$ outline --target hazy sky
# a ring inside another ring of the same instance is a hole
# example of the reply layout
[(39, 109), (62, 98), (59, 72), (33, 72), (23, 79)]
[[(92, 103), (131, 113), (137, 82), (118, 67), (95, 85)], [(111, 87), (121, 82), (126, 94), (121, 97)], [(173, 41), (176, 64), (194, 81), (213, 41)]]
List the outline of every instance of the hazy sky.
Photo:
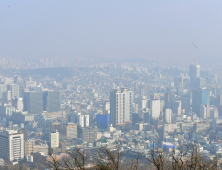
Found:
[(40, 0), (0, 0), (0, 57), (52, 57), (67, 57), (80, 58), (85, 57), (112, 58), (146, 58), (155, 60), (162, 59), (160, 60), (176, 59), (180, 60), (185, 58), (196, 62), (196, 57), (213, 57), (222, 58), (222, 0), (209, 1), (199, 0), (176, 0), (172, 1), (168, 0), (109, 0)]

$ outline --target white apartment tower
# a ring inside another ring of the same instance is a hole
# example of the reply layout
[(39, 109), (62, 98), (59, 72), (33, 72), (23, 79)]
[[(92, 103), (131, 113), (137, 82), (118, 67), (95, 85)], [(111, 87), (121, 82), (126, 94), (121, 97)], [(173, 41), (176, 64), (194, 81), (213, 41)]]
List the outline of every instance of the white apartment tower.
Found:
[(151, 109), (152, 118), (155, 119), (159, 118), (160, 114), (160, 100), (158, 99), (153, 99), (155, 100), (151, 100), (150, 104), (152, 105), (150, 107)]
[(207, 115), (207, 107), (205, 105), (201, 105), (200, 108), (200, 118), (205, 119), (206, 119)]
[(11, 92), (11, 98), (13, 99), (17, 97), (19, 97), (19, 85), (15, 84), (9, 84), (11, 85), (7, 85), (7, 90)]
[(78, 120), (80, 126), (83, 127), (89, 127), (89, 115), (79, 115)]
[(128, 121), (132, 121), (132, 104), (134, 101), (134, 92), (129, 90), (127, 89), (129, 88), (122, 88), (120, 89), (115, 89), (111, 91), (110, 96), (110, 109), (111, 125), (112, 123), (115, 127), (116, 124), (120, 124), (124, 123)]
[(1, 158), (5, 158), (9, 161), (11, 162), (16, 159), (16, 160), (20, 161), (20, 160), (24, 159), (24, 135), (19, 133), (15, 130), (8, 130), (10, 131), (5, 131), (1, 133), (0, 134), (0, 156)]
[(23, 111), (23, 98), (15, 98), (12, 102), (12, 106), (14, 107), (19, 111)]
[(49, 140), (50, 146), (51, 148), (55, 148), (59, 147), (59, 133), (56, 129), (56, 131), (50, 133)]
[(17, 103), (17, 110), (19, 111), (23, 111), (23, 98), (18, 98)]
[(165, 123), (172, 123), (172, 109), (165, 109), (164, 119)]

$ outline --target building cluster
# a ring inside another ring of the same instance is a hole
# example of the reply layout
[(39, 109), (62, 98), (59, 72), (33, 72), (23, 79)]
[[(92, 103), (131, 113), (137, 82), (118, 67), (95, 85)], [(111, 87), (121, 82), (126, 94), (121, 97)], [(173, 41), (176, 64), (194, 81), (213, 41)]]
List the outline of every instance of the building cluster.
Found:
[(68, 150), (72, 150), (76, 147), (80, 147), (87, 150), (104, 146), (111, 148), (120, 147), (122, 152), (126, 153), (129, 157), (135, 156), (138, 152), (148, 157), (150, 151), (153, 147), (162, 149), (167, 151), (174, 149), (177, 153), (185, 145), (197, 144), (200, 152), (210, 158), (222, 154), (222, 78), (219, 73), (214, 73), (208, 69), (201, 69), (199, 65), (190, 65), (188, 69), (150, 67), (152, 68), (140, 67), (131, 67), (127, 65), (115, 66), (106, 66), (84, 67), (76, 68), (70, 71), (72, 74), (62, 77), (56, 74), (46, 72), (44, 77), (41, 73), (36, 73), (28, 76), (15, 74), (16, 76), (1, 75), (0, 84), (0, 162), (7, 160), (13, 164), (25, 160), (30, 163), (37, 162), (39, 156), (43, 156), (47, 158), (50, 153), (54, 155), (60, 156)]

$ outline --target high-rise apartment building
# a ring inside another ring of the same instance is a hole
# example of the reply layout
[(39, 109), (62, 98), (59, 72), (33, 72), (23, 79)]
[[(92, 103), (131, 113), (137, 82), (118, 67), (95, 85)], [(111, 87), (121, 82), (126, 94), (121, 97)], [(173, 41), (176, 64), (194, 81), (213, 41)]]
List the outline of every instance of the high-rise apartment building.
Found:
[(89, 127), (89, 115), (79, 115), (78, 118), (78, 120), (80, 127)]
[(43, 110), (49, 112), (49, 113), (52, 112), (57, 112), (61, 110), (61, 101), (60, 92), (58, 91), (44, 91), (43, 94)]
[(110, 114), (110, 102), (106, 102), (103, 106), (103, 114)]
[(24, 111), (28, 111), (31, 114), (39, 114), (43, 112), (43, 105), (42, 96), (42, 92), (32, 91), (30, 92), (24, 92)]
[(190, 65), (189, 68), (190, 83), (190, 90), (195, 90), (193, 89), (197, 88), (197, 78), (200, 77), (200, 65)]
[(17, 97), (19, 97), (19, 85), (15, 84), (10, 84), (8, 85), (7, 86), (7, 91), (10, 91), (11, 93), (11, 98), (13, 99)]
[(165, 109), (164, 118), (164, 122), (167, 123), (172, 123), (172, 109)]
[(24, 157), (24, 138), (23, 134), (18, 133), (16, 130), (11, 130), (9, 131), (5, 131), (1, 133), (0, 134), (0, 157), (3, 158), (4, 158), (11, 162), (14, 160), (18, 160), (19, 161), (23, 159)]
[(151, 100), (150, 105), (152, 106), (150, 106), (152, 118), (155, 119), (159, 118), (160, 114), (160, 100), (158, 99), (153, 99), (155, 100)]
[(59, 147), (59, 133), (56, 129), (56, 131), (51, 132), (49, 138), (50, 147), (52, 148), (56, 148)]
[(200, 108), (200, 118), (205, 119), (207, 118), (207, 107), (205, 105), (201, 105)]
[(111, 91), (110, 96), (110, 109), (111, 123), (115, 126), (116, 124), (120, 124), (124, 123), (128, 121), (132, 121), (132, 104), (134, 101), (134, 92), (129, 90), (127, 89), (129, 88), (123, 88), (119, 89), (116, 89)]

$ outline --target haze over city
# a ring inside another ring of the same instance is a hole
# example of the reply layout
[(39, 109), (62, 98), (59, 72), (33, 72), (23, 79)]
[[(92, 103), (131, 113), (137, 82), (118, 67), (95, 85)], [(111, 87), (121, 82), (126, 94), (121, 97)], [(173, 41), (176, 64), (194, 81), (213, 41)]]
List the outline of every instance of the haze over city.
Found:
[[(117, 1), (63, 1), (65, 2), (51, 0), (47, 1), (10, 1), (0, 1), (0, 19), (1, 23), (0, 32), (0, 57), (21, 58), (65, 58), (69, 59), (88, 58), (96, 58), (105, 60), (118, 62), (118, 59), (136, 59), (141, 58), (150, 61), (172, 63), (168, 60), (173, 59), (175, 67), (177, 62), (184, 61), (186, 66), (192, 63), (198, 63), (204, 65), (209, 62), (213, 65), (219, 63), (221, 56), (222, 35), (221, 31), (222, 27), (221, 21), (222, 12), (220, 8), (222, 4), (220, 0), (212, 1), (193, 1), (189, 0), (185, 1), (154, 1), (144, 0), (137, 2), (129, 0)], [(210, 57), (214, 61), (209, 61)]]
[(148, 0), (134, 1), (130, 0), (114, 1), (77, 1), (40, 0), (36, 1), (24, 0), (16, 1), (12, 0), (2, 1), (0, 3), (0, 170), (31, 170), (68, 170), (72, 169), (87, 170), (136, 170), (160, 169), (165, 170), (178, 169), (182, 170), (207, 169), (217, 170), (222, 169), (222, 63), (221, 55), (222, 37), (222, 12), (221, 7), (222, 1), (193, 1), (189, 0), (183, 1), (154, 1)]

